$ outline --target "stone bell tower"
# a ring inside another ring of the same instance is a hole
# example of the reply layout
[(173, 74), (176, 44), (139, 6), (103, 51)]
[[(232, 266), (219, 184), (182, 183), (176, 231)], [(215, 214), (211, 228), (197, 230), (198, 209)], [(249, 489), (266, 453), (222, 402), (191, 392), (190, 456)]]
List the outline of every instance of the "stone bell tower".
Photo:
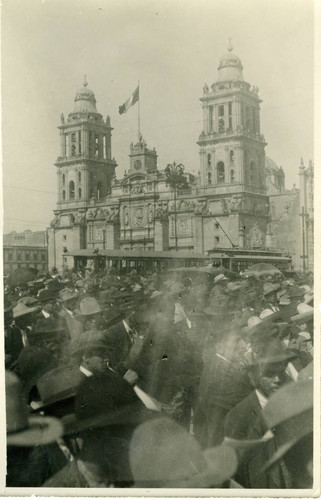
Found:
[(217, 78), (210, 88), (205, 83), (201, 99), (203, 111), (203, 129), (198, 140), (200, 156), (200, 182), (201, 192), (208, 197), (208, 215), (217, 217), (217, 221), (230, 237), (229, 242), (219, 227), (212, 231), (213, 222), (209, 219), (204, 220), (206, 240), (203, 250), (214, 246), (227, 248), (231, 246), (247, 248), (263, 248), (270, 245), (268, 224), (269, 202), (266, 194), (265, 171), (265, 139), (260, 130), (260, 104), (259, 89), (246, 82), (243, 77), (243, 67), (240, 59), (233, 51), (230, 38), (227, 52), (220, 58)]
[(58, 128), (60, 132), (60, 154), (55, 163), (57, 170), (57, 207), (54, 212), (55, 217), (51, 223), (51, 228), (48, 233), (49, 259), (49, 268), (55, 265), (59, 270), (72, 264), (72, 259), (64, 255), (74, 249), (81, 249), (86, 248), (87, 235), (86, 218), (86, 208), (92, 204), (103, 203), (110, 192), (112, 180), (115, 174), (116, 162), (112, 157), (111, 144), (111, 137), (112, 129), (109, 116), (104, 120), (102, 116), (97, 110), (94, 92), (89, 89), (85, 76), (82, 88), (77, 91), (74, 101), (74, 110), (69, 113), (67, 118), (62, 114)]
[(112, 129), (109, 116), (105, 121), (96, 108), (96, 99), (93, 91), (89, 89), (85, 78), (82, 88), (76, 92), (74, 108), (65, 121), (64, 115), (61, 115), (61, 124), (57, 127), (60, 131), (60, 154), (55, 164), (57, 168), (58, 182), (58, 192), (57, 209), (68, 209), (82, 207), (92, 198), (99, 200), (105, 198), (110, 190), (111, 180), (115, 172), (116, 162), (112, 159), (111, 146), (111, 133)]

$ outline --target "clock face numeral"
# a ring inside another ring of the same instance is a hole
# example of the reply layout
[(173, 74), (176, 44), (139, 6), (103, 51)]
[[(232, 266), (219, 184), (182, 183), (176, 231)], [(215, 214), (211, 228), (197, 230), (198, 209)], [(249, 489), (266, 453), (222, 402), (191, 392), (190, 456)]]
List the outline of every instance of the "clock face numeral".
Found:
[(134, 167), (137, 171), (138, 170), (141, 168), (142, 164), (140, 160), (136, 160), (134, 163)]

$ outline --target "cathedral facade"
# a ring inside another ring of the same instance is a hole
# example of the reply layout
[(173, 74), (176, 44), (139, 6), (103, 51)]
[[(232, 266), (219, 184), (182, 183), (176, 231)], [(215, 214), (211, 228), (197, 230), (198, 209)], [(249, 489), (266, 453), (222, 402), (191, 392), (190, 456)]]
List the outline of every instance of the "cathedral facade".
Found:
[(260, 100), (258, 89), (244, 80), (242, 62), (230, 46), (219, 62), (217, 79), (210, 87), (205, 83), (201, 99), (203, 114), (203, 128), (197, 141), (200, 158), (200, 171), (197, 177), (183, 172), (185, 182), (179, 187), (174, 187), (169, 181), (165, 168), (159, 168), (156, 149), (149, 148), (140, 133), (137, 141), (129, 146), (129, 169), (122, 179), (116, 179), (116, 162), (112, 155), (112, 130), (110, 117), (104, 119), (97, 110), (95, 97), (85, 81), (82, 88), (76, 93), (74, 109), (66, 119), (62, 114), (59, 128), (61, 141), (60, 154), (56, 162), (58, 185), (58, 198), (54, 218), (48, 231), (49, 257), (49, 268), (54, 266), (60, 270), (65, 267), (72, 267), (72, 258), (67, 255), (74, 250), (109, 250), (174, 251), (181, 250), (204, 255), (209, 251), (217, 249), (273, 249), (273, 243), (269, 197), (267, 193), (267, 177), (265, 151), (266, 142), (260, 128)]

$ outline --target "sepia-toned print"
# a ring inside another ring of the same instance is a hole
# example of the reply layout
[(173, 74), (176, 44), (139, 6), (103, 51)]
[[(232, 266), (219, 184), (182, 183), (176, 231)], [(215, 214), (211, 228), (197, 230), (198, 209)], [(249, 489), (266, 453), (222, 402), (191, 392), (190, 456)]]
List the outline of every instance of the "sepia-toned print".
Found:
[(300, 0), (227, 2), (222, 1), (58, 0), (3, 1), (2, 95), (3, 179), (4, 228), (3, 233), (4, 394), (6, 426), (6, 464), (2, 470), (5, 495), (92, 496), (253, 496), (258, 497), (317, 496), (319, 489), (317, 416), (319, 376), (315, 376), (314, 358), (319, 352), (319, 337), (314, 318), (314, 247), (314, 216), (313, 95), (314, 89), (313, 2)]

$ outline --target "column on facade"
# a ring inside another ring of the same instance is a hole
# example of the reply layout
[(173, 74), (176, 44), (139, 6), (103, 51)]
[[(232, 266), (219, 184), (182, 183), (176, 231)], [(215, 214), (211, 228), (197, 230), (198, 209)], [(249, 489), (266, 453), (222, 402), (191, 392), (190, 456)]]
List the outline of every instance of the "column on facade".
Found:
[(169, 223), (168, 219), (164, 219), (156, 218), (155, 221), (154, 247), (155, 252), (156, 251), (167, 251), (169, 247)]
[(60, 130), (60, 145), (61, 157), (63, 157), (65, 156), (66, 140), (64, 130)]
[(206, 162), (207, 158), (206, 157), (207, 153), (204, 147), (203, 146), (200, 150), (200, 156), (201, 174), (201, 183), (203, 187), (207, 185), (206, 170)]
[(207, 102), (203, 102), (203, 117), (204, 125), (203, 123), (204, 129), (204, 131), (206, 135), (208, 134), (210, 129), (209, 124), (209, 111), (208, 104)]
[(194, 246), (194, 252), (196, 253), (200, 253), (200, 254), (204, 253), (204, 234), (203, 219), (202, 215), (195, 215), (194, 218), (194, 230), (193, 234)]

